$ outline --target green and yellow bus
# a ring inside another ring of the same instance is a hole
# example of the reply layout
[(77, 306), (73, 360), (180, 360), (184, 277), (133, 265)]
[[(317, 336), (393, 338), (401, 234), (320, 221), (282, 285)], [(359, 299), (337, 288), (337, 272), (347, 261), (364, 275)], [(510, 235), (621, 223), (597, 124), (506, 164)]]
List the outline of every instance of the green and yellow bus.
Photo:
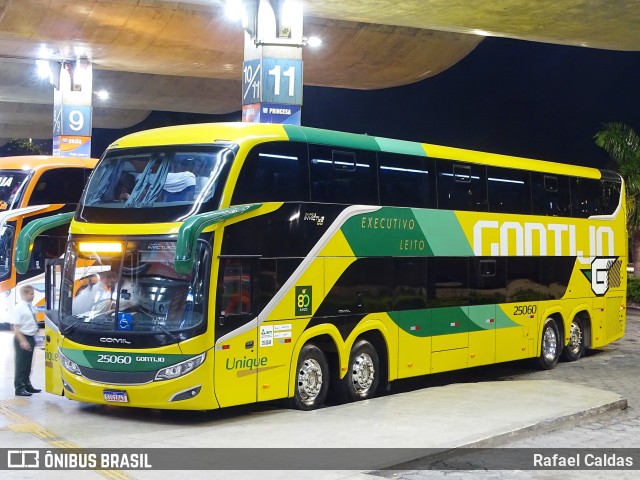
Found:
[[(109, 146), (92, 175), (73, 218), (64, 262), (60, 308), (47, 320), (46, 369), (47, 391), (85, 402), (168, 409), (209, 409), (285, 398), (304, 411), (321, 406), (330, 392), (346, 400), (367, 399), (393, 380), (532, 357), (544, 369), (553, 369), (560, 357), (574, 362), (586, 349), (604, 346), (624, 335), (627, 250), (624, 186), (618, 174), (589, 168), (418, 143), (288, 125), (220, 123), (162, 128), (128, 135)], [(18, 269), (28, 262), (29, 245), (47, 226), (45, 221), (22, 235), (15, 260)]]
[(68, 227), (49, 231), (38, 239), (31, 256), (31, 262), (24, 273), (17, 273), (13, 266), (12, 261), (16, 239), (22, 228), (32, 221), (56, 213), (73, 211), (76, 207), (92, 168), (97, 164), (97, 159), (55, 157), (41, 155), (37, 156), (0, 157), (0, 324), (8, 326), (8, 310), (13, 307), (19, 298), (17, 286), (22, 282), (34, 284), (36, 295), (34, 302), (39, 308), (37, 315), (39, 321), (44, 321), (44, 280), (45, 260), (59, 258), (65, 251)]

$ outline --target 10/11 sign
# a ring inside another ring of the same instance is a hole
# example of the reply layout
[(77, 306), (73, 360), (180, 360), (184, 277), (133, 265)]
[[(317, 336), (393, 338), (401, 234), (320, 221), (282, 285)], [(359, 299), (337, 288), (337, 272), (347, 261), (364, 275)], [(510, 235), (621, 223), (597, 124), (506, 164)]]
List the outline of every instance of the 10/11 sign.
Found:
[(296, 105), (302, 105), (302, 60), (267, 58), (245, 61), (243, 65), (243, 93), (242, 104), (244, 105), (264, 102), (281, 104)]

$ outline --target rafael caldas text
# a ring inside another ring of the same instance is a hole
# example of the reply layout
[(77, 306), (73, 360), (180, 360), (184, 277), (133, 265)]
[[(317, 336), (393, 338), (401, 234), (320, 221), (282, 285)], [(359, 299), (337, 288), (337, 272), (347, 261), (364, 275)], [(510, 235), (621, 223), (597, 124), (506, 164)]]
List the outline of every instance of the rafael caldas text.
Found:
[(630, 467), (634, 467), (634, 458), (630, 456), (623, 456), (612, 453), (584, 453), (560, 454), (556, 453), (549, 455), (538, 453), (533, 453), (533, 467), (566, 467), (571, 468), (578, 467), (593, 468)]

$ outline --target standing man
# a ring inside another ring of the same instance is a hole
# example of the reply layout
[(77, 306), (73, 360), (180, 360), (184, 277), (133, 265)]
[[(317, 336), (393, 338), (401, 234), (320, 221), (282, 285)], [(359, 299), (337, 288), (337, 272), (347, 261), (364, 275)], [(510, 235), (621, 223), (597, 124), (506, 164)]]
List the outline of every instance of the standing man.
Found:
[(34, 347), (35, 345), (35, 336), (39, 329), (32, 306), (35, 291), (32, 285), (25, 285), (20, 288), (21, 301), (17, 303), (12, 312), (10, 320), (15, 334), (14, 340), (15, 358), (15, 367), (14, 384), (16, 396), (29, 396), (42, 390), (33, 387), (30, 380)]

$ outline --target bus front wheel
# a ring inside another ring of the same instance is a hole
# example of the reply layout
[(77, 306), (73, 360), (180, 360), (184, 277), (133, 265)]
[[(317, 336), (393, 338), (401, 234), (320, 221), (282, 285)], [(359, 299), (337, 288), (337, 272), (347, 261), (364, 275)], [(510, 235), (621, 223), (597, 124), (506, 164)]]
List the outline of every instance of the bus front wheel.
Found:
[(370, 398), (376, 393), (380, 378), (379, 358), (375, 349), (371, 343), (366, 340), (360, 340), (352, 348), (349, 361), (349, 370), (342, 381), (345, 395), (348, 401), (360, 400)]
[(576, 317), (574, 318), (569, 331), (569, 342), (562, 352), (562, 358), (566, 361), (575, 361), (584, 355), (585, 349), (585, 339), (583, 323), (582, 319)]
[(558, 361), (562, 348), (562, 342), (560, 338), (559, 330), (555, 320), (550, 317), (546, 319), (542, 332), (541, 347), (541, 352), (538, 358), (538, 364), (542, 369), (549, 370), (554, 368)]
[(300, 352), (297, 365), (295, 391), (292, 400), (293, 407), (302, 410), (312, 410), (317, 408), (323, 404), (327, 396), (329, 384), (329, 373), (328, 364), (325, 355), (319, 348), (312, 344), (308, 344), (303, 347)]

